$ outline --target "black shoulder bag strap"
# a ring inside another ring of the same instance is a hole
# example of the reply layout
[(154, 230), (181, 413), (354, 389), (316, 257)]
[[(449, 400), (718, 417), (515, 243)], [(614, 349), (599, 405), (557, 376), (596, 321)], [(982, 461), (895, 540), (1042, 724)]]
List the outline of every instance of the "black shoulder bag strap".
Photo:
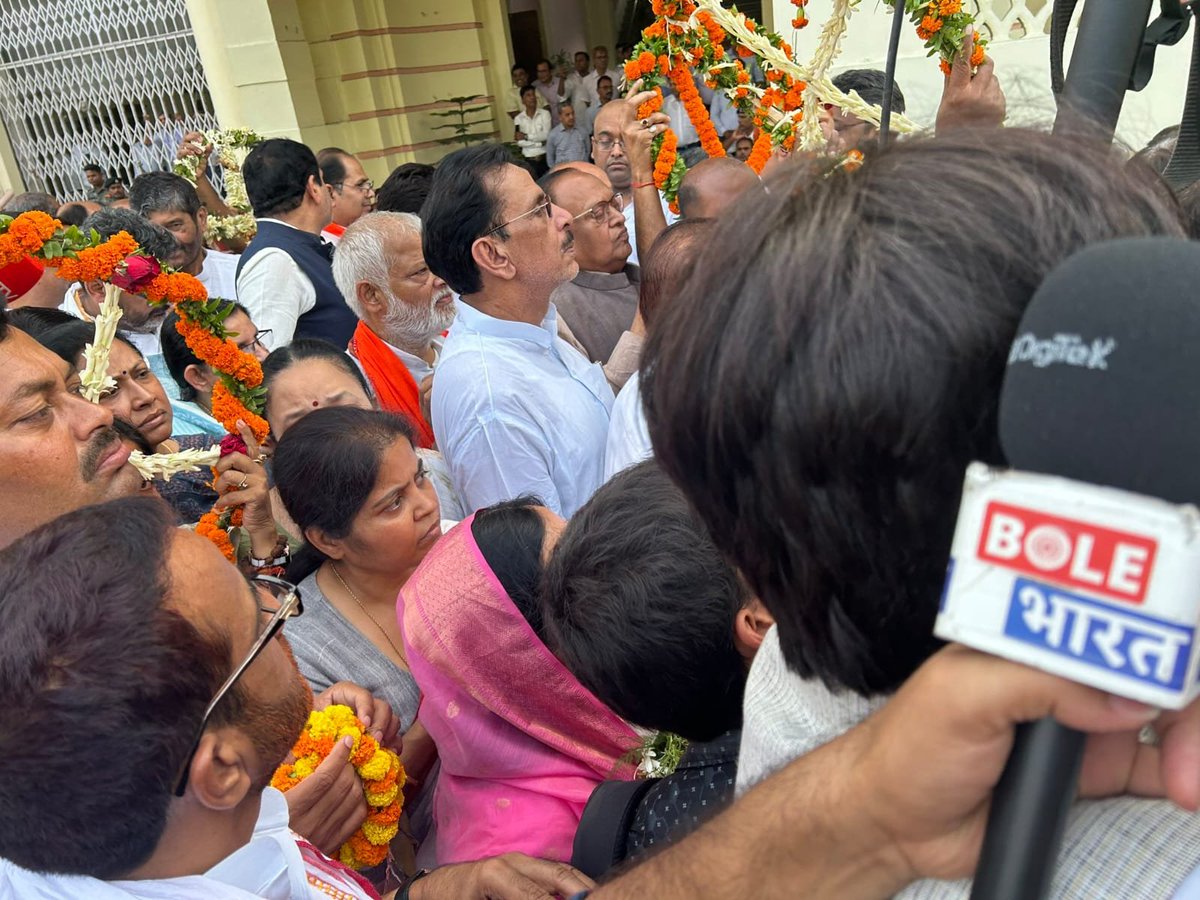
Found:
[(598, 879), (626, 857), (627, 837), (631, 823), (641, 801), (650, 788), (659, 779), (645, 779), (629, 781), (604, 781), (593, 791), (584, 810), (574, 841), (571, 865), (593, 879)]

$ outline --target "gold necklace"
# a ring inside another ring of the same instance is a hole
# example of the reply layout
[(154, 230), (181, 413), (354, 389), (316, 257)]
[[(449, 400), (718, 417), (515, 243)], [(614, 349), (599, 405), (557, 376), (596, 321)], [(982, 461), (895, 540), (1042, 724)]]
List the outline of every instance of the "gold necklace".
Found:
[(403, 662), (404, 666), (407, 667), (407, 656), (399, 650), (383, 627), (371, 614), (349, 586), (338, 570), (337, 566), (331, 561), (330, 566), (332, 572), (350, 597), (367, 617), (378, 629), (394, 652)]

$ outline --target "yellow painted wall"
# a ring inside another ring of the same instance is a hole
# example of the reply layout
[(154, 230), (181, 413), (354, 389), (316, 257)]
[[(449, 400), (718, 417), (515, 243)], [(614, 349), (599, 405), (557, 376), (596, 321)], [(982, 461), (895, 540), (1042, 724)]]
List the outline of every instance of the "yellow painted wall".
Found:
[(450, 96), (482, 95), (493, 110), (473, 116), (491, 120), (473, 131), (497, 132), (496, 121), (508, 122), (497, 99), (509, 82), (510, 57), (506, 0), (188, 0), (188, 6), (218, 119), (225, 127), (246, 126), (268, 135), (298, 138), (316, 149), (335, 144), (360, 157), (368, 174), (379, 183), (400, 162), (436, 160), (452, 149), (436, 142), (452, 132), (432, 130), (449, 120), (429, 116), (430, 111), (448, 108)]

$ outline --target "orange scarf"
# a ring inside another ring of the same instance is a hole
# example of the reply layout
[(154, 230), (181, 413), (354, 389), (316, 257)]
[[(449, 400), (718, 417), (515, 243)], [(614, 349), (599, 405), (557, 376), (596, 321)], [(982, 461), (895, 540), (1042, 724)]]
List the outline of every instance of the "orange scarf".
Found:
[(432, 429), (422, 413), (419, 387), (407, 368), (386, 343), (360, 321), (349, 345), (349, 353), (360, 362), (376, 392), (380, 405), (383, 409), (405, 415), (416, 428), (419, 447), (433, 449), (435, 441)]

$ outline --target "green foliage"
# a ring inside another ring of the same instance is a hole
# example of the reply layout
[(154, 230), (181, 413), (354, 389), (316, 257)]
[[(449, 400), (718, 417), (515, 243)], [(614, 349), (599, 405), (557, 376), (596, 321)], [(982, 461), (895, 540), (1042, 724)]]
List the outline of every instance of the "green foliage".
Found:
[(433, 126), (432, 130), (453, 130), (454, 137), (438, 138), (438, 143), (446, 145), (457, 144), (468, 147), (473, 142), (490, 140), (493, 134), (482, 132), (473, 132), (472, 128), (492, 124), (491, 118), (469, 119), (472, 115), (491, 110), (487, 105), (468, 105), (482, 98), (482, 94), (447, 98), (447, 101), (456, 104), (455, 109), (431, 112), (430, 115), (438, 118), (457, 119), (446, 124)]

